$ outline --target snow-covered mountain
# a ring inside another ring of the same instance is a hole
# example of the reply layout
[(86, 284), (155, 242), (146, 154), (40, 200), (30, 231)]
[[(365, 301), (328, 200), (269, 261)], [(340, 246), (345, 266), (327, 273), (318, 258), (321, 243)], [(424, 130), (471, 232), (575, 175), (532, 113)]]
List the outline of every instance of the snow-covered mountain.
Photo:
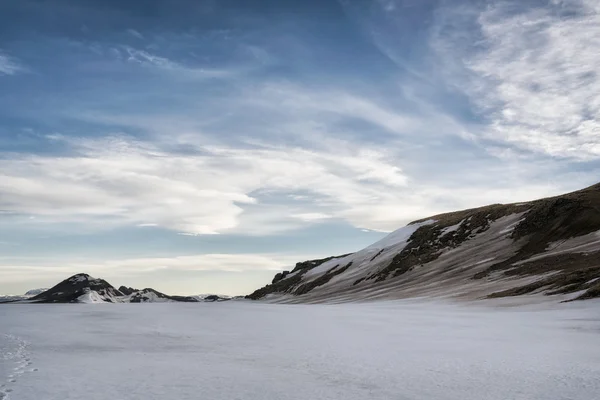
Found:
[[(61, 282), (55, 286), (42, 292), (31, 298), (26, 298), (28, 302), (37, 303), (146, 303), (169, 302), (187, 302), (214, 301), (222, 298), (218, 296), (200, 298), (193, 296), (170, 296), (150, 288), (140, 290), (121, 286), (118, 290), (104, 280), (94, 278), (86, 274), (81, 273), (73, 276)], [(24, 300), (22, 297), (14, 300)]]
[(40, 288), (38, 289), (33, 289), (28, 291), (23, 295), (0, 295), (0, 303), (8, 302), (12, 302), (26, 300), (43, 292), (49, 289), (45, 288)]
[(600, 297), (600, 183), (586, 189), (561, 196), (523, 203), (505, 205), (499, 204), (434, 216), (414, 222), (392, 233), (382, 240), (353, 254), (298, 263), (293, 270), (278, 273), (270, 284), (250, 294), (247, 298), (287, 302), (347, 301), (417, 297), (444, 297), (472, 299), (544, 294), (564, 300)]
[(37, 289), (33, 289), (26, 292), (25, 295), (27, 297), (32, 297), (40, 294), (48, 290), (48, 288), (39, 288)]
[(94, 278), (86, 274), (77, 274), (63, 281), (51, 288), (31, 298), (30, 301), (40, 303), (65, 303), (76, 302), (89, 303), (110, 302), (114, 303), (119, 301), (124, 295), (104, 280)]

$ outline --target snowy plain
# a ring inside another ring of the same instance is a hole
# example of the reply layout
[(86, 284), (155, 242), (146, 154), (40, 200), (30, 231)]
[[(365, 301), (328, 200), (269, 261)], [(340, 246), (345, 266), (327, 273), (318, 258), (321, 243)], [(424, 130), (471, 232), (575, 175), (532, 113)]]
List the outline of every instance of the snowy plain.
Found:
[(282, 305), (236, 301), (213, 303), (14, 305), (0, 305), (0, 400), (131, 399), (211, 399), (215, 400), (356, 399), (451, 399), (455, 400), (508, 399), (596, 399), (600, 391), (600, 301), (509, 307), (492, 306), (488, 303), (452, 304), (413, 300), (405, 301), (331, 305)]

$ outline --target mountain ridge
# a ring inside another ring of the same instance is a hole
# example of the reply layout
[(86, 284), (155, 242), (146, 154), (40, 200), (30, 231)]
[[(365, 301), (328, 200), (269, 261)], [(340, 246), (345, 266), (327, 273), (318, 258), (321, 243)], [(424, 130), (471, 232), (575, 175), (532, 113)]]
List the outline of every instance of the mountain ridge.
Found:
[(199, 296), (170, 296), (150, 288), (141, 289), (141, 290), (130, 288), (123, 286), (117, 289), (104, 280), (94, 278), (87, 274), (83, 273), (78, 273), (66, 279), (49, 289), (32, 297), (25, 301), (29, 303), (146, 303), (169, 302), (180, 302), (223, 301), (229, 299), (214, 295), (203, 298)]
[(254, 300), (267, 298), (273, 301), (294, 302), (346, 301), (414, 297), (493, 298), (519, 296), (531, 294), (561, 295), (566, 300), (595, 298), (600, 291), (600, 183), (571, 193), (521, 203), (497, 204), (436, 215), (414, 221), (367, 248), (346, 256), (324, 259), (319, 263), (299, 263), (292, 273), (285, 271), (276, 275), (273, 282), (247, 296)]

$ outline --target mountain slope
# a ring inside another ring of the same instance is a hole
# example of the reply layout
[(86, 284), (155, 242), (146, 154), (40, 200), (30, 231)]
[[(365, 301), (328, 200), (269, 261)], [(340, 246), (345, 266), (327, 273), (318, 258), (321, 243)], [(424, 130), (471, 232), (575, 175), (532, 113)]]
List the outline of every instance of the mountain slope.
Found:
[(127, 299), (129, 303), (164, 302), (198, 302), (198, 299), (193, 297), (183, 296), (170, 296), (162, 293), (150, 288), (146, 288), (141, 290), (135, 291), (129, 295)]
[(31, 298), (31, 302), (42, 303), (69, 303), (73, 302), (92, 303), (110, 302), (111, 303), (120, 302), (118, 299), (124, 295), (107, 282), (101, 279), (96, 279), (86, 274), (76, 274), (51, 288)]
[(503, 297), (530, 294), (562, 295), (564, 299), (585, 299), (600, 296), (600, 183), (586, 189), (560, 196), (523, 203), (506, 205), (498, 204), (434, 216), (414, 222), (394, 232), (382, 240), (354, 254), (298, 264), (292, 272), (278, 274), (272, 283), (248, 296), (252, 299), (268, 298), (275, 301), (294, 302), (338, 301), (429, 296), (447, 296), (457, 298)]
[(123, 286), (117, 289), (104, 280), (100, 279), (96, 279), (86, 274), (76, 274), (51, 288), (31, 298), (20, 297), (11, 301), (19, 301), (24, 300), (35, 303), (146, 303), (169, 302), (197, 302), (204, 301), (208, 302), (225, 299), (218, 296), (208, 295), (203, 298), (195, 296), (170, 296), (150, 288), (139, 290)]

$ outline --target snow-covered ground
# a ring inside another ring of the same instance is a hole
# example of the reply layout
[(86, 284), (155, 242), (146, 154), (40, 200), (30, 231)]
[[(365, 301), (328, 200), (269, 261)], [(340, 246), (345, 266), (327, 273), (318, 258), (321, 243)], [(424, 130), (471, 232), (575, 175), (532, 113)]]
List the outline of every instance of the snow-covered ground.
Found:
[(549, 400), (556, 399), (587, 400), (596, 398), (600, 392), (600, 307), (599, 301), (508, 307), (453, 305), (412, 300), (361, 304), (319, 305), (279, 305), (246, 302), (76, 305), (0, 305), (0, 400), (132, 399), (208, 399), (219, 400), (312, 399), (361, 400), (368, 399)]

